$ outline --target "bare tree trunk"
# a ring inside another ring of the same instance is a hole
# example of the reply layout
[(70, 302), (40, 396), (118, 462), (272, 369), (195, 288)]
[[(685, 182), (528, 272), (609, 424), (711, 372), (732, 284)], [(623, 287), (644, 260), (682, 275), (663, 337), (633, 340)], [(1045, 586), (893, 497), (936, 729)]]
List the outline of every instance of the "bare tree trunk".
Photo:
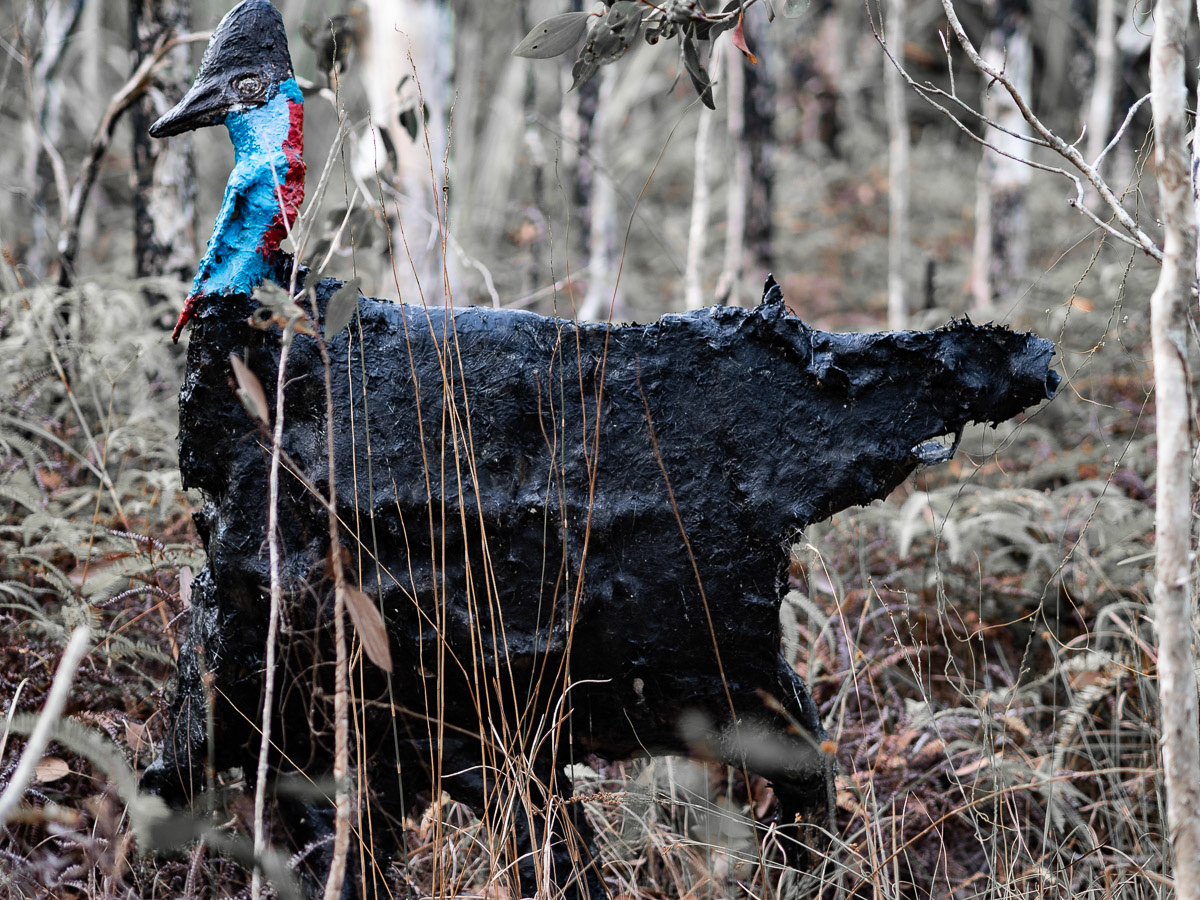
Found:
[[(1109, 141), (1119, 59), (1116, 42), (1117, 5), (1115, 0), (1098, 0), (1096, 10), (1096, 29), (1093, 84), (1086, 120), (1087, 138), (1087, 160), (1093, 163), (1100, 155)], [(1091, 195), (1099, 199), (1093, 188)]]
[[(593, 158), (597, 114), (601, 79), (592, 77), (574, 92), (576, 102), (564, 104), (564, 131), (572, 141), (574, 170), (573, 193), (574, 204), (579, 216), (580, 244), (586, 248), (590, 245), (591, 211), (592, 195), (595, 178), (595, 162)], [(568, 66), (566, 85), (570, 85), (570, 72)]]
[[(889, 248), (888, 271), (888, 328), (894, 330), (907, 328), (908, 314), (905, 283), (908, 255), (908, 232), (910, 185), (909, 178), (909, 131), (906, 101), (906, 85), (899, 71), (889, 64), (886, 74), (887, 106), (889, 141)], [(900, 65), (904, 62), (906, 0), (887, 0), (886, 42)]]
[[(529, 65), (526, 70), (522, 114), (524, 126), (522, 148), (528, 157), (531, 180), (530, 192), (531, 204), (526, 215), (537, 224), (539, 231), (546, 219), (547, 155), (542, 128), (538, 121), (538, 79), (533, 65)], [(542, 281), (540, 243), (535, 241), (531, 245), (532, 252), (525, 266), (524, 293), (531, 294), (536, 291)], [(530, 14), (530, 2), (521, 7), (521, 31), (527, 34), (537, 21)]]
[(29, 262), (37, 272), (47, 272), (56, 253), (56, 242), (49, 230), (49, 213), (40, 211), (57, 207), (60, 231), (65, 230), (70, 188), (63, 161), (57, 149), (61, 138), (60, 101), (61, 83), (56, 76), (82, 14), (84, 0), (51, 0), (43, 4), (27, 4), (21, 28), (22, 36), (29, 44), (24, 61), (29, 112), (23, 124), (24, 170), (20, 183), (28, 185), (38, 211), (32, 218), (33, 243)]
[[(990, 84), (985, 88), (983, 108), (986, 115), (1000, 126), (986, 128), (985, 140), (1008, 155), (985, 150), (981, 160), (977, 183), (976, 228), (972, 281), (976, 308), (985, 312), (994, 308), (997, 298), (1010, 295), (1025, 273), (1028, 252), (1025, 195), (1031, 171), (1028, 165), (1030, 144), (1015, 135), (1028, 135), (1030, 130), (1012, 97), (998, 85)], [(982, 51), (984, 60), (1007, 73), (1023, 97), (1031, 97), (1032, 77), (1032, 52), (1027, 14), (1023, 0), (994, 0), (995, 26)]]
[[(752, 265), (758, 270), (751, 274), (759, 283), (771, 269), (773, 260), (772, 230), (774, 163), (775, 84), (768, 70), (768, 53), (759, 54), (759, 65), (745, 68), (744, 123), (745, 142), (749, 158), (750, 188), (747, 208), (746, 239)], [(744, 28), (752, 46), (761, 46), (765, 41), (765, 21), (761, 15), (746, 15)]]
[(615, 66), (605, 66), (594, 79), (600, 82), (591, 128), (587, 163), (581, 150), (580, 171), (588, 169), (590, 177), (590, 206), (588, 218), (588, 291), (579, 313), (580, 318), (606, 320), (615, 315), (620, 303), (616, 290), (617, 252), (616, 190), (612, 180), (609, 158), (613, 139), (612, 130), (611, 102), (618, 75)]
[(1158, 670), (1162, 725), (1161, 741), (1167, 797), (1167, 815), (1175, 862), (1174, 884), (1180, 900), (1200, 899), (1200, 753), (1191, 587), (1191, 455), (1189, 374), (1187, 370), (1187, 304), (1196, 275), (1196, 212), (1186, 140), (1187, 96), (1184, 73), (1184, 46), (1191, 0), (1157, 0), (1150, 68), (1155, 139), (1155, 154), (1164, 237), (1162, 270), (1150, 303), (1156, 398), (1157, 466), (1155, 620), (1158, 642)]
[[(444, 299), (442, 243), (449, 223), (443, 190), (453, 49), (451, 12), (447, 0), (367, 0), (368, 26), (362, 30), (359, 74), (368, 99), (374, 128), (381, 134), (382, 147), (373, 139), (364, 140), (357, 167), (370, 185), (389, 159), (395, 163), (395, 182), (402, 197), (399, 210), (412, 263), (405, 259), (396, 269), (405, 301), (418, 302), (413, 268), (425, 302), (439, 305)], [(384, 263), (390, 281), (391, 260)]]
[(866, 23), (862, 21), (864, 5), (856, 0), (833, 0), (833, 10), (831, 14), (835, 20), (835, 33), (838, 45), (833, 54), (836, 69), (832, 74), (842, 120), (851, 131), (863, 124), (866, 117), (863, 100), (864, 75), (861, 67), (854, 65), (860, 57), (860, 40)]
[(727, 129), (732, 160), (727, 188), (726, 211), (726, 227), (723, 268), (717, 282), (715, 301), (724, 305), (740, 305), (746, 253), (746, 216), (749, 197), (750, 163), (749, 152), (744, 140), (745, 122), (745, 69), (752, 64), (739, 52), (729, 51), (725, 55)]
[[(187, 45), (180, 45), (170, 52), (156, 79), (162, 90), (146, 92), (130, 109), (133, 136), (135, 273), (140, 277), (166, 275), (188, 281), (196, 263), (195, 206), (196, 174), (190, 133), (162, 141), (152, 140), (147, 132), (151, 123), (169, 109), (171, 99), (182, 97), (192, 84)], [(188, 29), (190, 0), (129, 0), (129, 24), (134, 70), (153, 51), (156, 43), (165, 32), (185, 33)]]
[(685, 267), (685, 307), (690, 310), (699, 309), (704, 305), (705, 295), (703, 289), (703, 263), (706, 253), (710, 195), (708, 165), (713, 123), (716, 113), (706, 108), (700, 108), (694, 151), (694, 181), (687, 256)]

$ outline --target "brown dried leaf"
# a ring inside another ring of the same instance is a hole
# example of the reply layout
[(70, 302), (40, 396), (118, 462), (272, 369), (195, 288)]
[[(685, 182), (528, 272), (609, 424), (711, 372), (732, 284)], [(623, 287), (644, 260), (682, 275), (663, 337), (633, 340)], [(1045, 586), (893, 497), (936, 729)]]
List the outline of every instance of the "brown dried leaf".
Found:
[(269, 423), (269, 416), (266, 396), (260, 381), (238, 356), (231, 354), (230, 361), (238, 387), (238, 396), (246, 410), (265, 424)]
[(35, 779), (40, 783), (50, 783), (66, 777), (71, 771), (69, 765), (61, 758), (54, 756), (46, 756), (35, 766)]
[(373, 600), (360, 589), (352, 585), (347, 585), (345, 594), (346, 604), (355, 629), (363, 645), (364, 652), (377, 666), (387, 672), (392, 672), (392, 664), (386, 628), (381, 613)]
[(139, 723), (127, 720), (124, 723), (126, 743), (135, 754), (139, 754), (144, 750), (148, 748), (149, 744), (146, 734), (147, 727), (145, 723)]

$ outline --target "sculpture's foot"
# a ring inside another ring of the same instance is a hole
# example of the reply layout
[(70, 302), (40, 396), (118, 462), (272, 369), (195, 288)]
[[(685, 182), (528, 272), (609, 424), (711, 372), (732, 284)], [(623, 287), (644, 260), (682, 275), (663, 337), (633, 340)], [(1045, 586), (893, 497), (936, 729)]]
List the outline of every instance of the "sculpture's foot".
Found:
[(195, 315), (196, 307), (198, 296), (194, 294), (190, 294), (186, 299), (171, 336), (173, 343), (177, 343), (180, 336), (185, 326)]

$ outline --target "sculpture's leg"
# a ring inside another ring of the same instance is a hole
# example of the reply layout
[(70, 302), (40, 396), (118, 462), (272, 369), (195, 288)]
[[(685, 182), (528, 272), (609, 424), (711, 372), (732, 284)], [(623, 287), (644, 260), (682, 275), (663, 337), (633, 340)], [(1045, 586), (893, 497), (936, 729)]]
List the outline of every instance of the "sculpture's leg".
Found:
[[(142, 775), (141, 789), (162, 797), (173, 807), (180, 808), (190, 805), (197, 794), (204, 789), (206, 766), (212, 765), (214, 771), (221, 769), (220, 760), (208, 760), (210, 745), (220, 758), (232, 746), (241, 746), (243, 717), (227, 707), (225, 693), (211, 691), (208, 686), (212, 662), (219, 657), (224, 644), (219, 614), (213, 602), (215, 590), (211, 573), (207, 567), (197, 576), (193, 590), (193, 601), (187, 630), (180, 652), (175, 693), (167, 714), (168, 728), (159, 757)], [(220, 723), (222, 730), (221, 740), (208, 733), (209, 723)]]
[(811, 871), (826, 842), (832, 784), (832, 760), (823, 746), (828, 737), (821, 723), (818, 709), (802, 679), (780, 658), (770, 694), (744, 699), (741, 708), (748, 709), (753, 704), (765, 703), (762, 713), (744, 715), (733, 721), (727, 718), (700, 737), (708, 752), (713, 753), (725, 763), (745, 772), (757, 774), (770, 782), (778, 801), (778, 820), (781, 827), (781, 841), (788, 867), (801, 871)]
[[(549, 896), (571, 900), (607, 900), (609, 895), (599, 874), (597, 862), (593, 858), (594, 833), (587, 821), (581, 804), (562, 803), (572, 794), (565, 775), (552, 769), (548, 760), (538, 760), (529, 784), (518, 789), (489, 780), (486, 786), (477, 762), (473, 768), (459, 767), (459, 774), (444, 782), (445, 789), (458, 800), (470, 806), (482, 817), (508, 809), (512, 818), (504, 824), (502, 837), (508, 864), (515, 859), (519, 888), (515, 896), (524, 897), (541, 896), (539, 885), (553, 891)], [(552, 886), (545, 885), (547, 874)]]
[(828, 739), (816, 705), (801, 677), (780, 658), (777, 699), (780, 705), (778, 724), (788, 736), (792, 751), (776, 764), (758, 773), (770, 780), (778, 801), (778, 813), (781, 826), (790, 826), (784, 844), (785, 856), (789, 867), (802, 871), (811, 870), (828, 845), (833, 808), (834, 760), (822, 746)]

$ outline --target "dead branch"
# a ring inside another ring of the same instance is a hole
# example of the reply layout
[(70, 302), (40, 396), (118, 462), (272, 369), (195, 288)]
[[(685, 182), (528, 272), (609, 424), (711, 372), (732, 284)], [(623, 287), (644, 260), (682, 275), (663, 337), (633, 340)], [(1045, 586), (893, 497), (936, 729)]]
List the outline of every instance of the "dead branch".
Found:
[(102, 160), (107, 151), (120, 118), (150, 87), (157, 68), (170, 50), (181, 44), (208, 40), (212, 32), (198, 32), (169, 37), (164, 34), (156, 44), (153, 52), (144, 59), (128, 80), (113, 97), (98, 125), (88, 154), (81, 166), (80, 173), (71, 190), (64, 222), (65, 226), (60, 238), (58, 247), (60, 259), (59, 285), (65, 287), (69, 286), (73, 278), (75, 261), (79, 251), (79, 236), (84, 212)]
[[(1163, 252), (1138, 225), (1094, 167), (1090, 165), (1075, 145), (1064, 140), (1041, 121), (1031, 108), (1028, 102), (1005, 71), (997, 68), (984, 59), (965, 32), (954, 7), (954, 0), (942, 0), (942, 5), (951, 28), (958, 42), (974, 66), (993, 81), (1002, 85), (1012, 98), (1022, 116), (1041, 137), (1047, 146), (1068, 161), (1090, 182), (1122, 227), (1132, 238), (1132, 243), (1157, 260), (1163, 261)], [(1076, 198), (1067, 202), (1084, 212), (1082, 187), (1075, 178), (1078, 188)], [(1092, 217), (1096, 223), (1103, 225), (1097, 217)]]

